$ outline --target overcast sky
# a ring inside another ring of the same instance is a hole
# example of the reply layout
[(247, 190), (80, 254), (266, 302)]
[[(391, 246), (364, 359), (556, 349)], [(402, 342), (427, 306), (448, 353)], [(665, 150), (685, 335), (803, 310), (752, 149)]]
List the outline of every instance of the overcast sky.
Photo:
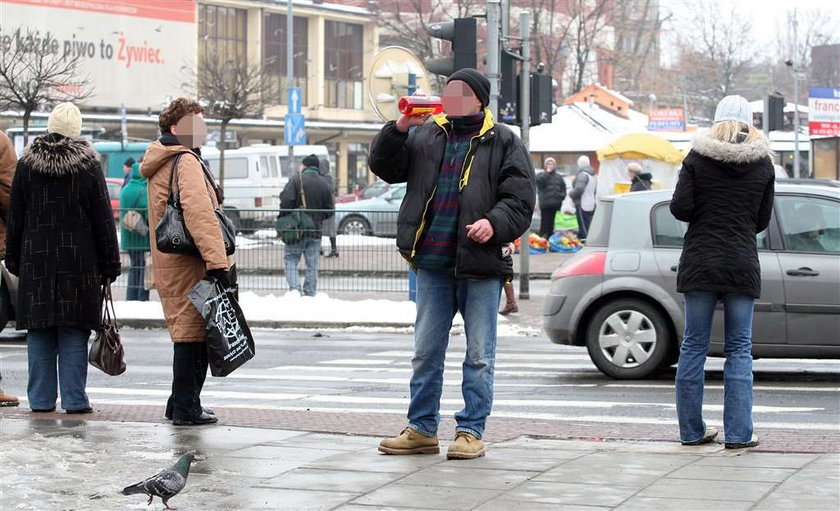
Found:
[(741, 12), (746, 14), (752, 19), (753, 36), (757, 42), (772, 51), (775, 50), (776, 34), (781, 22), (786, 19), (787, 13), (795, 7), (800, 10), (808, 10), (817, 9), (824, 12), (833, 19), (835, 23), (840, 24), (840, 1), (836, 0), (688, 0), (660, 0), (661, 9), (663, 17), (673, 12), (673, 19), (663, 40), (666, 55), (668, 42), (674, 37), (674, 32), (681, 32), (687, 29), (685, 23), (690, 23), (691, 15), (691, 6), (706, 2), (718, 1), (723, 7), (722, 12), (727, 12), (732, 4)]

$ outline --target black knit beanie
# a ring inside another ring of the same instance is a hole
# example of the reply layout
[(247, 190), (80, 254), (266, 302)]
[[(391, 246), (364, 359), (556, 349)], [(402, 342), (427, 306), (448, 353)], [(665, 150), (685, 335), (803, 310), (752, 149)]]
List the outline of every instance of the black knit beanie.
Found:
[(302, 164), (306, 167), (310, 167), (319, 168), (319, 161), (318, 157), (314, 154), (310, 154), (302, 160)]
[(480, 101), (483, 109), (488, 106), (490, 97), (490, 82), (484, 75), (474, 68), (463, 68), (454, 72), (447, 80), (447, 84), (454, 80), (459, 80), (468, 84)]

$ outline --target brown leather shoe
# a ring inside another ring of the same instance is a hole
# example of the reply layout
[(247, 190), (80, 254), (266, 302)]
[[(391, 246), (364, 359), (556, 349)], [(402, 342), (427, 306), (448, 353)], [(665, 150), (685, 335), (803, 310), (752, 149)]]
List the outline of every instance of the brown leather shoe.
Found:
[(20, 403), (19, 399), (15, 396), (5, 394), (0, 388), (0, 406), (9, 407), (18, 406)]
[(399, 436), (381, 441), (378, 450), (383, 453), (394, 455), (423, 454), (439, 454), (439, 445), (437, 437), (428, 437), (423, 435), (411, 428), (405, 428)]
[(457, 431), (456, 435), (453, 443), (449, 446), (447, 454), (447, 459), (474, 459), (484, 456), (486, 449), (483, 441), (477, 438), (473, 434), (463, 431)]

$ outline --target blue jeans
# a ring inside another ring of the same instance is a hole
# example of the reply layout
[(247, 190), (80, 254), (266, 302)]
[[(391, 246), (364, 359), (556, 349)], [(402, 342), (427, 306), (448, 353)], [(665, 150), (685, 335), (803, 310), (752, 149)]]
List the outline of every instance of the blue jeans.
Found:
[(415, 352), (412, 362), (413, 371), (410, 384), (411, 398), (408, 413), (409, 426), (425, 436), (436, 436), (439, 422), (445, 356), (449, 340), (449, 333), (455, 313), (460, 311), (465, 323), (466, 355), (463, 364), (462, 392), (465, 407), (455, 415), (458, 431), (466, 431), (481, 439), (492, 407), (497, 317), (497, 310), (503, 284), (503, 278), (475, 279), (458, 279), (449, 273), (419, 269), (417, 273), (417, 313), (415, 327)]
[(321, 240), (320, 238), (304, 238), (297, 244), (285, 246), (285, 274), (290, 290), (294, 290), (301, 291), (299, 284), (298, 266), (302, 254), (306, 265), (305, 278), (302, 291), (303, 296), (315, 296), (317, 285), (317, 276), (319, 260)]
[(48, 410), (54, 408), (56, 404), (58, 386), (60, 385), (61, 399), (61, 408), (65, 410), (79, 410), (91, 406), (85, 390), (88, 364), (88, 342), (91, 331), (71, 328), (30, 329), (27, 335), (27, 344), (29, 375), (27, 392), (30, 408), (34, 410)]
[(693, 442), (703, 437), (706, 426), (702, 418), (702, 408), (704, 388), (704, 364), (709, 350), (714, 309), (718, 301), (722, 299), (724, 306), (725, 335), (724, 394), (724, 419), (725, 441), (729, 443), (744, 443), (750, 441), (753, 432), (752, 413), (753, 398), (752, 393), (753, 376), (752, 369), (751, 342), (754, 297), (746, 295), (720, 295), (714, 292), (690, 292), (685, 294), (685, 327), (676, 376), (676, 402), (681, 442)]
[(128, 252), (130, 260), (130, 266), (128, 276), (128, 282), (126, 298), (127, 301), (148, 301), (149, 297), (149, 292), (145, 288), (145, 251), (136, 251), (132, 250)]

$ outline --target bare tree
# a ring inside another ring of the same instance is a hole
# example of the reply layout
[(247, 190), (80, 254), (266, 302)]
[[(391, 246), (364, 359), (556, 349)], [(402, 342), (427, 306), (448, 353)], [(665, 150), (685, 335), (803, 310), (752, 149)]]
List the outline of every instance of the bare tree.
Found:
[(692, 16), (690, 24), (691, 30), (685, 30), (678, 43), (680, 51), (678, 66), (684, 77), (685, 93), (704, 116), (712, 117), (716, 103), (725, 96), (743, 91), (747, 73), (758, 54), (751, 35), (752, 28), (749, 19), (736, 10), (734, 4), (727, 12), (723, 12), (718, 2), (703, 2), (690, 5)]
[(792, 62), (796, 68), (803, 72), (808, 83), (816, 85), (829, 85), (835, 83), (832, 78), (836, 72), (836, 62), (832, 70), (831, 62), (822, 62), (820, 66), (812, 66), (812, 49), (817, 46), (834, 44), (840, 41), (840, 23), (829, 11), (817, 9), (791, 9), (786, 14), (785, 18), (779, 21), (776, 32), (778, 52), (771, 64), (772, 82), (774, 89), (788, 96), (792, 96), (794, 76), (785, 64), (786, 60)]
[(23, 32), (23, 28), (17, 28), (11, 37), (5, 38), (0, 46), (0, 109), (20, 109), (23, 113), (24, 144), (29, 142), (29, 124), (32, 113), (40, 108), (64, 101), (80, 101), (90, 96), (93, 92), (87, 77), (80, 77), (79, 66), (83, 56), (79, 54), (69, 55), (62, 53), (60, 42), (49, 32), (43, 35), (30, 29)]
[[(447, 51), (435, 43), (435, 39), (428, 34), (427, 29), (435, 23), (470, 16), (483, 10), (484, 0), (379, 0), (368, 5), (377, 16), (382, 32), (380, 36), (380, 46), (392, 44), (402, 46), (412, 51), (423, 61), (437, 56)], [(437, 81), (431, 80), (439, 89), (442, 80), (437, 76)]]
[(207, 115), (220, 121), (219, 170), (219, 185), (223, 190), (225, 162), (224, 155), (226, 145), (226, 131), (231, 120), (258, 116), (262, 114), (264, 109), (264, 99), (274, 97), (274, 83), (262, 65), (250, 64), (244, 59), (228, 58), (215, 50), (200, 56), (195, 81), (195, 90), (200, 102), (205, 105)]

